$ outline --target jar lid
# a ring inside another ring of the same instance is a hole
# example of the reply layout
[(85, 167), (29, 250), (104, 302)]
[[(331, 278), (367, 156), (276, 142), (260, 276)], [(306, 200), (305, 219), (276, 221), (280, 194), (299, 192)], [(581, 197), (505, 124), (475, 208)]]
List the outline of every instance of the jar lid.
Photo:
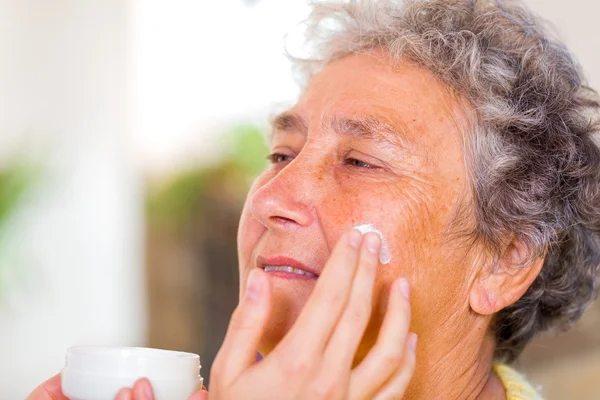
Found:
[(136, 377), (145, 376), (152, 376), (164, 379), (186, 379), (191, 376), (198, 377), (200, 372), (200, 359), (197, 354), (182, 352), (148, 348), (134, 347), (86, 346), (75, 346), (67, 350), (65, 369), (70, 369), (83, 374), (90, 374), (106, 376)]
[(68, 348), (65, 366), (61, 374), (63, 393), (72, 400), (112, 400), (120, 389), (124, 387), (132, 387), (136, 380), (143, 377), (148, 378), (152, 385), (155, 393), (155, 397), (159, 400), (184, 400), (201, 387), (203, 380), (200, 376), (200, 359), (197, 354), (148, 348), (130, 347), (79, 346)]

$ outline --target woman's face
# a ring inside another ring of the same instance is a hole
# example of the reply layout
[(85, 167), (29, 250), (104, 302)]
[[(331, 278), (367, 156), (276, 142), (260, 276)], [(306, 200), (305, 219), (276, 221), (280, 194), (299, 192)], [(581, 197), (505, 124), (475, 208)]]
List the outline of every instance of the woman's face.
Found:
[[(248, 196), (240, 224), (238, 237), (240, 274), (242, 289), (250, 269), (270, 265), (284, 265), (301, 268), (318, 275), (325, 265), (334, 245), (342, 233), (359, 224), (372, 224), (384, 234), (392, 254), (391, 263), (379, 266), (375, 287), (373, 315), (359, 352), (359, 358), (374, 341), (385, 309), (389, 286), (396, 277), (405, 276), (411, 284), (412, 330), (419, 334), (419, 352), (440, 351), (433, 344), (440, 340), (460, 340), (456, 333), (461, 318), (469, 315), (468, 290), (473, 272), (466, 250), (451, 239), (453, 220), (462, 204), (470, 200), (463, 151), (465, 118), (457, 97), (427, 71), (406, 62), (393, 69), (380, 52), (371, 52), (348, 57), (330, 64), (313, 79), (296, 105), (276, 119), (271, 143), (272, 163), (255, 182)], [(261, 352), (268, 353), (288, 331), (307, 300), (318, 278), (281, 272), (269, 272), (274, 302), (270, 321), (261, 344)], [(454, 332), (445, 331), (449, 325)]]

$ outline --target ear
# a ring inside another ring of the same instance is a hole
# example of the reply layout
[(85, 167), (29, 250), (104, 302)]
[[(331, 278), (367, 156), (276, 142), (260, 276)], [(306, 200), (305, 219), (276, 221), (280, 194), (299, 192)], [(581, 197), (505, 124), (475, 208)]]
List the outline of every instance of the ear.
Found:
[(483, 267), (478, 271), (469, 293), (469, 301), (471, 309), (481, 315), (491, 315), (511, 305), (521, 298), (537, 277), (543, 265), (544, 257), (540, 257), (530, 262), (530, 253), (527, 246), (522, 241), (514, 240), (506, 248), (499, 261), (498, 265), (492, 270)]

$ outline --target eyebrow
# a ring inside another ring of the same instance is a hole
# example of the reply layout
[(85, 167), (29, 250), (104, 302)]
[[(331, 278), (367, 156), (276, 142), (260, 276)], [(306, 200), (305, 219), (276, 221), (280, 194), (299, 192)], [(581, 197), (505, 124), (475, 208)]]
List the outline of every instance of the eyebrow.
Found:
[(406, 142), (402, 131), (394, 127), (390, 124), (380, 117), (372, 116), (360, 116), (351, 118), (343, 117), (336, 117), (331, 120), (330, 124), (333, 130), (341, 134), (348, 134), (352, 136), (364, 138), (377, 141), (387, 142), (396, 145), (406, 146)]
[[(334, 117), (327, 121), (327, 126), (332, 128), (337, 134), (347, 134), (353, 136), (379, 141), (387, 142), (405, 147), (410, 147), (404, 137), (402, 130), (396, 128), (382, 118), (375, 116), (354, 116), (352, 117)], [(296, 132), (304, 134), (308, 132), (308, 121), (300, 115), (290, 111), (288, 111), (278, 115), (272, 120), (273, 134), (277, 132)]]
[(308, 124), (306, 119), (295, 113), (289, 111), (280, 114), (273, 118), (271, 124), (274, 131), (281, 131), (288, 132), (292, 131), (304, 133), (308, 132)]

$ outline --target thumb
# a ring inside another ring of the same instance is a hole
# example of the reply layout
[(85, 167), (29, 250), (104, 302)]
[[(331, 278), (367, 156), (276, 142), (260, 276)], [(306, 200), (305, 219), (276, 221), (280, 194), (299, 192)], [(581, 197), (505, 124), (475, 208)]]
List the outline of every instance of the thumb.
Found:
[(40, 385), (28, 396), (26, 400), (69, 400), (63, 393), (61, 387), (61, 378), (60, 374), (57, 374)]
[(271, 291), (268, 278), (263, 270), (254, 267), (249, 274), (243, 296), (240, 303), (232, 315), (226, 336), (214, 363), (219, 376), (227, 381), (235, 379), (246, 369), (255, 363), (256, 351), (269, 315), (270, 307)]

